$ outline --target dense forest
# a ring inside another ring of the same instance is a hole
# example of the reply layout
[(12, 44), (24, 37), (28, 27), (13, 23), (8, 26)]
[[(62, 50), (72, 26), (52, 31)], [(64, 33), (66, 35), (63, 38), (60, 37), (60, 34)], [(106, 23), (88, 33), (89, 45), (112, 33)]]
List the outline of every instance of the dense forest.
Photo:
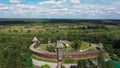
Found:
[(47, 24), (46, 23), (58, 24), (59, 22), (59, 24), (64, 23), (73, 24), (74, 23), (78, 24), (83, 23), (89, 23), (102, 24), (110, 24), (108, 25), (112, 24), (110, 25), (115, 25), (119, 24), (119, 20), (106, 20), (108, 19), (104, 20), (102, 20), (92, 19), (94, 20), (90, 19), (85, 20), (87, 19), (80, 19), (82, 20), (78, 19), (6, 19), (8, 20), (4, 19), (0, 19), (0, 25), (4, 25), (13, 24), (25, 24), (36, 23), (40, 24), (39, 23)]
[(0, 22), (0, 68), (34, 68), (34, 65), (32, 64), (31, 55), (31, 51), (30, 53), (29, 47), (32, 43), (32, 40), (34, 36), (37, 36), (41, 43), (47, 43), (48, 39), (49, 38), (50, 38), (52, 42), (56, 42), (56, 40), (63, 39), (61, 40), (78, 41), (85, 41), (91, 43), (99, 43), (99, 42), (103, 43), (104, 47), (104, 48), (109, 54), (111, 58), (112, 59), (117, 61), (120, 62), (120, 20), (60, 20), (62, 19), (56, 20), (57, 19), (53, 20), (48, 19), (46, 20), (9, 20), (1, 19)]

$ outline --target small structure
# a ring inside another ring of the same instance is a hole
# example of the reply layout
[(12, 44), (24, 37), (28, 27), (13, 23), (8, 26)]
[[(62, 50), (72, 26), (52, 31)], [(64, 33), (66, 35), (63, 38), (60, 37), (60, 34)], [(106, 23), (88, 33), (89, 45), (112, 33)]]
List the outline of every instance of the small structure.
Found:
[(56, 68), (61, 68), (62, 66), (62, 64), (64, 56), (64, 46), (61, 40), (59, 41), (57, 41), (57, 47), (56, 45), (57, 49), (57, 58), (58, 64)]
[(49, 38), (48, 40), (48, 44), (47, 45), (48, 47), (52, 46), (52, 44)]
[(61, 40), (61, 41), (65, 46), (66, 49), (69, 45), (67, 40)]
[(99, 51), (103, 50), (103, 44), (101, 42), (97, 44), (96, 49)]
[(35, 44), (34, 48), (36, 48), (40, 45), (40, 41), (36, 38), (38, 37), (34, 37), (32, 41), (32, 42), (36, 43)]

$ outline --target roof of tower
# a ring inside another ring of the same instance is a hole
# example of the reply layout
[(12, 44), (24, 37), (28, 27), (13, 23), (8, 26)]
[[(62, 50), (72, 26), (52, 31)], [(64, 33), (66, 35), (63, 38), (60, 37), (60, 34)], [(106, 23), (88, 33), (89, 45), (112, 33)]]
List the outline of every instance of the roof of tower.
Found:
[(57, 48), (64, 48), (64, 46), (62, 42), (61, 41), (57, 41)]
[(103, 44), (101, 43), (102, 42), (98, 43), (97, 47), (102, 48), (103, 48)]
[(37, 37), (35, 36), (32, 41), (34, 41), (32, 42), (38, 41)]

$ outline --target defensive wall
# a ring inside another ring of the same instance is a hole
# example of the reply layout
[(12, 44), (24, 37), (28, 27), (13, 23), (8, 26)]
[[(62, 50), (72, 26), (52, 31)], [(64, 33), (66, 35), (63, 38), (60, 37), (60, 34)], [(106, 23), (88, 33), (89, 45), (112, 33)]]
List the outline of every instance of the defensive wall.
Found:
[[(99, 51), (90, 51), (88, 52), (82, 52), (68, 53), (64, 53), (64, 59), (69, 59), (67, 58), (72, 59), (82, 59), (93, 58), (98, 57), (98, 55)], [(33, 54), (46, 59), (57, 59), (57, 53), (56, 52), (52, 52), (42, 51), (36, 49), (37, 43), (35, 42), (30, 46), (30, 50), (31, 50)]]

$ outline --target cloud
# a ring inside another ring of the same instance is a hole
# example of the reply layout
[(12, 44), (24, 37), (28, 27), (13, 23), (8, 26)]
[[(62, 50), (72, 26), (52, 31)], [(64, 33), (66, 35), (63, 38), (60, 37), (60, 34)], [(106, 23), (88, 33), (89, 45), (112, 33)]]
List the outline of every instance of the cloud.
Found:
[(14, 3), (20, 3), (24, 0), (9, 0), (9, 2)]
[(82, 2), (87, 3), (96, 5), (100, 5), (104, 7), (105, 6), (116, 6), (120, 5), (120, 0), (85, 0)]
[(45, 1), (37, 3), (40, 5), (57, 5), (61, 4), (61, 1), (57, 1), (51, 0), (49, 1)]
[(65, 9), (65, 7), (63, 5), (63, 1), (59, 1), (51, 0), (50, 1), (46, 1), (40, 2), (37, 4), (41, 7), (52, 9)]
[[(0, 17), (2, 17), (4, 15), (14, 17), (78, 17), (83, 18), (90, 17), (90, 19), (92, 15), (92, 18), (101, 17), (109, 17), (107, 18), (111, 17), (111, 19), (114, 15), (114, 17), (117, 16), (115, 17), (120, 18), (120, 9), (118, 5), (119, 4), (115, 4), (115, 6), (114, 6), (98, 5), (89, 3), (83, 4), (84, 3), (80, 1), (82, 0), (49, 0), (45, 1), (45, 0), (38, 2), (40, 3), (34, 4), (24, 4), (20, 3), (24, 0), (10, 0), (15, 2), (11, 2), (13, 3), (17, 3), (15, 4), (8, 4), (10, 5), (6, 4), (0, 3), (0, 14), (1, 12)], [(106, 0), (100, 0), (101, 2), (104, 1), (103, 2)], [(89, 0), (84, 0), (87, 1), (91, 1)], [(96, 0), (91, 0), (94, 1), (98, 1)]]
[(69, 1), (73, 4), (80, 4), (80, 0), (71, 0)]
[(1, 3), (0, 2), (0, 7), (3, 6), (5, 6), (5, 4)]
[(0, 3), (0, 4), (0, 10), (8, 10), (10, 8), (5, 5), (6, 4)]

